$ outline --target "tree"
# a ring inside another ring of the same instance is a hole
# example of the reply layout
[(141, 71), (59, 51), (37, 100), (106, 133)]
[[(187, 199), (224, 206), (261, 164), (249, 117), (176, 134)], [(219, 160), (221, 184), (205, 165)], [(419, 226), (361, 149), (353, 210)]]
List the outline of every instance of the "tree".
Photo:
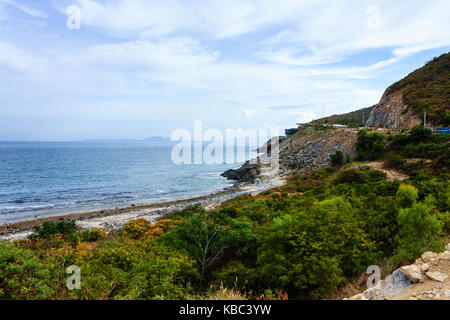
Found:
[(260, 247), (258, 251), (258, 270), (261, 284), (272, 289), (280, 289), (287, 290), (290, 296), (299, 297), (322, 297), (335, 291), (338, 285), (344, 281), (345, 277), (349, 277), (374, 263), (376, 259), (374, 243), (369, 240), (356, 217), (352, 206), (341, 197), (336, 197), (331, 199), (315, 203), (311, 210), (291, 214), (275, 219), (274, 224), (263, 233)]
[(346, 158), (341, 150), (336, 150), (335, 153), (330, 155), (330, 161), (333, 167), (334, 166), (340, 166), (345, 164), (346, 162)]
[(380, 158), (385, 148), (384, 143), (385, 135), (377, 132), (373, 132), (368, 135), (367, 130), (364, 129), (359, 131), (357, 144), (356, 146), (358, 154), (358, 160), (375, 160)]
[(401, 184), (396, 194), (396, 200), (398, 204), (401, 208), (406, 208), (410, 207), (417, 201), (418, 197), (418, 189), (417, 189), (413, 186), (405, 184)]
[(202, 278), (210, 266), (223, 256), (224, 252), (228, 249), (234, 248), (238, 250), (242, 250), (244, 246), (254, 239), (254, 235), (252, 231), (251, 224), (247, 222), (235, 221), (228, 225), (218, 223), (212, 219), (206, 214), (198, 214), (193, 217), (175, 229), (164, 239), (171, 245), (179, 249), (185, 250), (188, 254), (198, 262)]
[(439, 219), (437, 215), (433, 215), (434, 206), (432, 197), (425, 200), (427, 201), (415, 203), (412, 207), (408, 208), (400, 209), (397, 219), (399, 224), (398, 243), (397, 253), (394, 258), (394, 262), (408, 262), (413, 260), (425, 251), (440, 251), (443, 247), (443, 241), (442, 237), (443, 224)]

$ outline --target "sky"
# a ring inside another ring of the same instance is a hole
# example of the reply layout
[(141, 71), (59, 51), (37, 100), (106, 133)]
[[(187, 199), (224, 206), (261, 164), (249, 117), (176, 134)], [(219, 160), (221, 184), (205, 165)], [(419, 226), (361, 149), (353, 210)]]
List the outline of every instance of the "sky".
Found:
[(305, 122), (325, 116), (347, 112), (376, 104), (387, 87), (435, 57), (450, 51), (450, 2), (446, 0), (415, 1), (365, 0), (92, 0), (0, 0), (0, 141), (69, 141), (87, 139), (140, 139), (153, 136), (169, 137), (175, 129), (185, 128), (191, 131), (196, 120), (202, 121), (204, 129), (292, 127), (298, 122)]

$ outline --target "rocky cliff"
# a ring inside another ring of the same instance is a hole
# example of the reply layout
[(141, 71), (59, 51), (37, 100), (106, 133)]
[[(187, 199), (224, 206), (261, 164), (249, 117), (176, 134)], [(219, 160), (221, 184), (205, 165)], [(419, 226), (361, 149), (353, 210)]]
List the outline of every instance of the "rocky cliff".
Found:
[(386, 91), (378, 104), (373, 108), (367, 121), (365, 126), (385, 127), (391, 129), (401, 129), (410, 128), (423, 123), (424, 112), (427, 111), (427, 124), (434, 127), (450, 125), (450, 52), (430, 61), (423, 67), (414, 71), (406, 77), (390, 86)]
[(391, 130), (399, 129), (400, 130), (410, 128), (423, 123), (423, 117), (421, 117), (404, 103), (403, 90), (399, 90), (392, 93), (385, 93), (378, 104), (372, 108), (371, 112), (365, 125), (369, 127), (380, 127), (387, 128)]

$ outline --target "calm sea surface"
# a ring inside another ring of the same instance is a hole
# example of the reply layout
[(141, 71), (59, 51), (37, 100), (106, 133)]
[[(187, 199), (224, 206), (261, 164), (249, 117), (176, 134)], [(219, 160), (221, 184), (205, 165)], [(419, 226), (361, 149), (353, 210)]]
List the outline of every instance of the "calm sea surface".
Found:
[(136, 205), (147, 204), (193, 197), (203, 195), (222, 190), (232, 184), (219, 175), (224, 171), (238, 165), (174, 165), (171, 160), (172, 143), (75, 142), (71, 143), (0, 142), (0, 224), (10, 223), (48, 216)]

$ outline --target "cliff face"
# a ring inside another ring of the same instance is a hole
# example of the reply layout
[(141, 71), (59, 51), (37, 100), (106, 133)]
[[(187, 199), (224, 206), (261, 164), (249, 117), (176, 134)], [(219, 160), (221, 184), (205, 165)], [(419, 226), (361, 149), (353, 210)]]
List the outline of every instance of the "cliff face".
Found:
[(380, 127), (387, 128), (391, 130), (398, 129), (407, 129), (423, 123), (422, 117), (421, 117), (405, 104), (404, 100), (403, 89), (392, 93), (385, 93), (378, 104), (373, 108), (365, 125), (371, 127)]
[(381, 100), (372, 110), (369, 118), (366, 123), (366, 126), (385, 127), (392, 129), (396, 127), (400, 129), (410, 128), (423, 123), (423, 117), (425, 110), (427, 113), (427, 125), (437, 127), (450, 125), (450, 52), (430, 61), (423, 67), (412, 72), (406, 77), (390, 86), (386, 91)]

